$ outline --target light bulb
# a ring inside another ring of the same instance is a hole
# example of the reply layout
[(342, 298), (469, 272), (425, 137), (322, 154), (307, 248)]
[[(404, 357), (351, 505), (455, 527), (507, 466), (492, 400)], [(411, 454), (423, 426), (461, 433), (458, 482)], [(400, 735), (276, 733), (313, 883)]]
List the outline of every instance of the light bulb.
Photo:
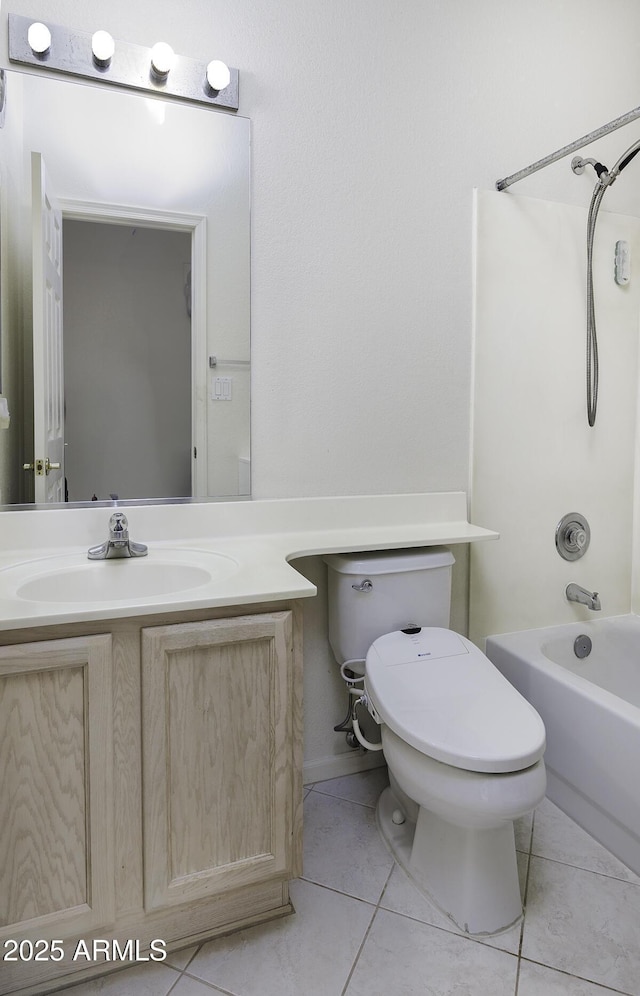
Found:
[(46, 25), (40, 22), (33, 22), (28, 29), (28, 42), (32, 51), (36, 55), (43, 56), (49, 51), (51, 43), (51, 35), (50, 31)]
[(107, 31), (99, 30), (94, 33), (92, 37), (92, 51), (94, 62), (100, 67), (105, 68), (109, 66), (115, 51), (115, 45), (113, 37)]
[(226, 88), (230, 81), (230, 73), (229, 69), (225, 63), (219, 60), (212, 60), (207, 66), (206, 76), (209, 87), (215, 91), (220, 91)]
[(174, 64), (175, 56), (171, 46), (163, 42), (157, 42), (154, 46), (151, 52), (151, 65), (153, 73), (161, 79), (166, 79)]

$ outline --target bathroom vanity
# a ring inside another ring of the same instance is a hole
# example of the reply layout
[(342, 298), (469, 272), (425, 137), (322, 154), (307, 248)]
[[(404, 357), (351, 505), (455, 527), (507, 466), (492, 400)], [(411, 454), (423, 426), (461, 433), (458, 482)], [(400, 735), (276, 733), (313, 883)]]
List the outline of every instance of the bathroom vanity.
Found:
[[(0, 863), (0, 992), (34, 994), (140, 960), (162, 960), (165, 951), (291, 912), (287, 882), (301, 873), (302, 789), (302, 598), (315, 595), (315, 587), (287, 563), (296, 556), (344, 550), (464, 542), (492, 538), (497, 534), (468, 524), (464, 494), (131, 507), (126, 510), (133, 535), (149, 544), (149, 557), (136, 562), (85, 562), (87, 548), (103, 539), (109, 508), (6, 512), (0, 521)], [(218, 558), (224, 558), (226, 567), (217, 575)], [(147, 573), (133, 574), (148, 559)]]
[[(117, 938), (123, 951), (131, 938), (143, 953), (159, 938), (167, 948), (290, 912), (287, 882), (300, 873), (302, 740), (300, 611), (296, 603), (197, 613), (170, 614), (160, 622), (155, 616), (6, 633), (0, 653), (0, 692), (2, 779), (12, 790), (2, 795), (0, 889), (1, 941), (17, 940), (16, 962), (4, 961), (0, 967), (0, 990), (32, 992), (32, 986), (104, 963), (104, 953), (94, 954), (93, 941)], [(73, 959), (82, 941), (90, 953)], [(58, 962), (53, 940), (65, 955)], [(13, 947), (4, 943), (5, 959)]]

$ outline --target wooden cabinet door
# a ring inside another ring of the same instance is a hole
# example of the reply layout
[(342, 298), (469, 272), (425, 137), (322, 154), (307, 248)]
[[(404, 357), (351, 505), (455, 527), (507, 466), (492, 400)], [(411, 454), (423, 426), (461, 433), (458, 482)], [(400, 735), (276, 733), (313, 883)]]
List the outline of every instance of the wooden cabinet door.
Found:
[(111, 636), (104, 635), (0, 647), (0, 939), (64, 938), (111, 923), (114, 918), (113, 775), (111, 660)]
[(145, 904), (147, 910), (183, 903), (276, 878), (286, 878), (291, 864), (293, 813), (292, 759), (293, 691), (291, 612), (286, 611), (143, 629), (142, 634), (143, 801)]

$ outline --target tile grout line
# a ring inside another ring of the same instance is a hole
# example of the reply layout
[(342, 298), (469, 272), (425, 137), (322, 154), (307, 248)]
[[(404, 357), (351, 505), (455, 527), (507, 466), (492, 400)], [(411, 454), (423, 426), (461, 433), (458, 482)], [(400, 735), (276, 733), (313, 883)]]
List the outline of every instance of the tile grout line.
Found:
[(218, 987), (218, 986), (190, 973), (185, 969), (180, 978), (184, 977), (188, 979), (196, 982), (210, 990), (219, 996), (238, 996), (238, 994), (226, 989)]
[(165, 996), (170, 996), (174, 991), (184, 977), (197, 982), (214, 993), (221, 994), (221, 996), (237, 996), (226, 989), (223, 989), (189, 972), (188, 969), (201, 949), (207, 942), (206, 941), (197, 945), (195, 950), (184, 967), (179, 969), (172, 965), (167, 967), (173, 968), (175, 972), (179, 972), (178, 978), (174, 982)]
[(565, 976), (570, 979), (574, 979), (581, 982), (585, 982), (589, 985), (594, 987), (601, 988), (603, 992), (620, 994), (618, 996), (636, 996), (636, 994), (629, 991), (620, 989), (607, 985), (606, 983), (598, 982), (585, 976), (580, 976), (563, 969), (535, 959), (523, 956), (522, 960), (530, 964), (539, 966), (557, 974)]
[(320, 795), (324, 798), (335, 799), (333, 800), (344, 802), (374, 811), (376, 810), (376, 804), (372, 805), (364, 802), (335, 795), (312, 788), (305, 798), (312, 793)]
[(377, 902), (372, 916), (362, 941), (359, 947), (343, 988), (341, 992), (340, 996), (345, 996), (346, 992), (358, 963), (367, 940), (371, 931), (372, 927), (380, 909), (380, 904), (387, 888), (390, 879), (395, 867), (395, 861), (390, 870)]
[(514, 996), (518, 996), (524, 934), (526, 917), (527, 902), (532, 853), (535, 822), (535, 809), (532, 815), (527, 854), (527, 866), (524, 885), (523, 896), (523, 913), (517, 955), (516, 982), (515, 987)]
[(529, 857), (548, 861), (569, 868), (595, 875), (638, 888), (640, 888), (640, 880), (635, 882), (602, 871), (598, 871), (591, 868), (587, 868), (582, 865), (573, 864), (568, 861), (532, 852)]

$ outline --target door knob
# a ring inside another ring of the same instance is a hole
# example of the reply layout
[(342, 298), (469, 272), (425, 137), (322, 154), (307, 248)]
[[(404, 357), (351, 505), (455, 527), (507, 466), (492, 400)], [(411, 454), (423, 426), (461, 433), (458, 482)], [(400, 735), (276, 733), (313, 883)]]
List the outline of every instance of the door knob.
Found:
[(51, 470), (57, 470), (61, 469), (61, 464), (58, 462), (51, 462), (49, 458), (46, 458), (46, 460), (38, 459), (31, 463), (23, 463), (23, 470), (34, 470), (37, 476), (44, 476), (49, 474)]

